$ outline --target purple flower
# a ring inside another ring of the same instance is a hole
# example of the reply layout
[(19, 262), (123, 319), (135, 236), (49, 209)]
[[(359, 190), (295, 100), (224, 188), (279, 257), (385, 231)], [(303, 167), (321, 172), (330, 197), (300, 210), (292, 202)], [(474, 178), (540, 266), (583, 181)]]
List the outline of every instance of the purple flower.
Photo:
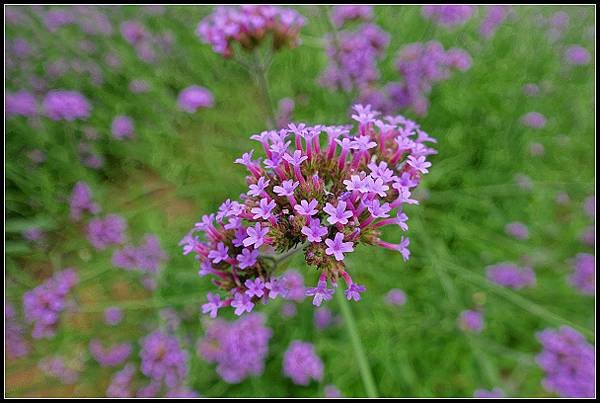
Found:
[(344, 236), (342, 233), (338, 232), (335, 236), (334, 240), (328, 239), (325, 240), (325, 244), (328, 245), (324, 252), (328, 255), (333, 255), (337, 261), (341, 261), (345, 259), (343, 253), (352, 252), (354, 250), (353, 246), (353, 242), (344, 242)]
[(313, 296), (313, 305), (318, 306), (322, 304), (323, 300), (327, 301), (332, 299), (332, 296), (335, 290), (331, 289), (327, 289), (327, 282), (319, 280), (317, 287), (313, 288), (306, 288), (305, 295), (309, 296)]
[(273, 191), (279, 196), (293, 196), (294, 192), (294, 191), (299, 184), (299, 182), (291, 180), (287, 180), (282, 182), (281, 186), (274, 186)]
[(536, 129), (542, 128), (546, 126), (547, 120), (545, 116), (540, 113), (536, 112), (530, 112), (521, 117), (521, 123), (528, 127)]
[(328, 222), (333, 225), (339, 223), (344, 225), (348, 223), (348, 219), (354, 216), (352, 212), (346, 210), (347, 205), (345, 201), (339, 200), (337, 206), (333, 206), (332, 204), (328, 203), (326, 205), (323, 209), (323, 211), (330, 215), (327, 219)]
[(303, 156), (301, 150), (298, 150), (294, 151), (293, 156), (287, 153), (283, 155), (283, 159), (290, 163), (292, 165), (296, 167), (300, 166), (303, 162), (307, 160), (308, 158), (307, 156)]
[(340, 5), (332, 7), (331, 18), (332, 20), (337, 27), (342, 27), (346, 22), (351, 21), (359, 20), (368, 21), (373, 18), (373, 9), (371, 6), (357, 5)]
[(290, 345), (284, 355), (283, 364), (283, 372), (285, 376), (291, 378), (294, 383), (298, 385), (308, 385), (312, 379), (318, 381), (322, 380), (324, 367), (322, 362), (315, 352), (312, 344), (294, 340)]
[(112, 378), (106, 392), (107, 397), (125, 398), (133, 397), (133, 392), (131, 388), (131, 384), (135, 375), (136, 371), (135, 365), (130, 363), (126, 365), (123, 369), (117, 372)]
[(507, 17), (510, 11), (510, 6), (502, 5), (488, 5), (486, 8), (487, 12), (484, 19), (481, 24), (479, 30), (481, 36), (486, 39), (490, 38), (495, 32), (498, 27)]
[(387, 294), (385, 298), (386, 303), (389, 305), (393, 305), (398, 306), (404, 305), (406, 302), (406, 296), (405, 292), (399, 289), (391, 289)]
[(24, 330), (20, 323), (17, 321), (16, 314), (13, 305), (6, 301), (5, 302), (5, 352), (8, 358), (17, 358), (26, 356), (29, 352), (29, 346), (24, 338)]
[(505, 232), (509, 235), (517, 239), (521, 240), (525, 240), (529, 238), (529, 232), (527, 227), (523, 223), (519, 222), (508, 223), (505, 227)]
[(209, 251), (208, 256), (208, 258), (212, 260), (212, 262), (216, 264), (222, 261), (227, 261), (230, 257), (228, 254), (228, 249), (230, 249), (223, 244), (225, 243), (220, 242), (217, 244), (217, 248), (218, 249)]
[(94, 248), (98, 250), (105, 250), (108, 246), (122, 244), (125, 240), (125, 235), (124, 233), (127, 227), (126, 221), (120, 216), (115, 214), (107, 215), (104, 219), (100, 218), (93, 219), (88, 223), (87, 232), (88, 239)]
[(564, 56), (566, 62), (572, 65), (588, 65), (591, 59), (591, 56), (588, 50), (583, 47), (579, 45), (570, 45), (566, 50)]
[(312, 199), (309, 203), (305, 200), (300, 201), (300, 203), (294, 206), (294, 208), (298, 213), (299, 214), (303, 216), (310, 217), (318, 213), (320, 211), (316, 208), (318, 204), (317, 200)]
[(22, 116), (31, 117), (37, 115), (37, 102), (34, 96), (26, 91), (22, 90), (17, 92), (5, 92), (5, 114), (7, 118), (15, 116)]
[(132, 347), (130, 343), (125, 343), (117, 344), (108, 349), (103, 346), (101, 341), (97, 339), (90, 340), (89, 346), (90, 352), (94, 359), (103, 367), (115, 367), (120, 365), (126, 361), (132, 352)]
[(91, 108), (89, 103), (85, 97), (79, 93), (74, 91), (56, 90), (49, 92), (45, 97), (42, 104), (44, 112), (50, 119), (57, 120), (62, 120), (73, 121), (77, 119), (86, 119), (89, 117)]
[(259, 206), (251, 209), (251, 213), (254, 213), (253, 219), (259, 219), (267, 220), (272, 216), (271, 212), (275, 207), (275, 200), (269, 200), (264, 198), (259, 201)]
[(129, 117), (122, 115), (115, 117), (112, 123), (112, 129), (111, 127), (112, 136), (117, 139), (134, 138), (134, 128), (133, 121)]
[(260, 223), (256, 223), (254, 227), (248, 227), (246, 231), (248, 236), (244, 239), (243, 244), (246, 247), (253, 245), (255, 249), (259, 248), (260, 246), (264, 244), (266, 240), (265, 238), (269, 231), (269, 228), (262, 228)]
[(195, 85), (193, 85), (181, 91), (178, 97), (178, 101), (177, 101), (179, 108), (188, 113), (194, 113), (200, 108), (211, 108), (214, 104), (214, 99), (212, 93), (205, 88)]
[(216, 318), (218, 311), (218, 309), (222, 307), (222, 303), (219, 295), (208, 292), (207, 297), (208, 302), (202, 305), (202, 314), (210, 313), (209, 317)]
[(72, 220), (79, 221), (83, 212), (87, 211), (94, 215), (100, 211), (100, 207), (92, 201), (91, 189), (84, 181), (80, 181), (75, 184), (70, 200), (70, 215)]
[(425, 18), (433, 20), (438, 25), (446, 27), (451, 27), (461, 25), (467, 22), (475, 12), (475, 7), (470, 5), (426, 5), (422, 7), (422, 13)]
[(141, 372), (155, 382), (164, 383), (167, 387), (172, 388), (181, 384), (186, 378), (188, 374), (187, 354), (181, 347), (176, 337), (167, 335), (158, 329), (145, 337), (142, 341), (142, 347), (140, 353), (141, 362), (140, 367)]
[(341, 391), (334, 385), (326, 385), (324, 391), (324, 397), (327, 398), (341, 398), (342, 396)]
[(589, 295), (595, 295), (595, 256), (587, 253), (579, 253), (573, 261), (573, 272), (569, 278), (570, 283), (582, 293)]
[(251, 297), (244, 293), (235, 293), (231, 305), (235, 309), (234, 311), (235, 315), (239, 316), (246, 312), (251, 312), (253, 309), (255, 304), (252, 301)]
[(58, 272), (52, 277), (37, 287), (27, 292), (23, 296), (23, 307), (25, 319), (29, 322), (33, 323), (32, 337), (36, 339), (53, 337), (59, 322), (61, 312), (65, 309), (66, 298), (71, 289), (78, 283), (78, 277), (75, 269), (67, 269)]
[(344, 291), (345, 297), (349, 300), (359, 301), (361, 297), (360, 298), (360, 293), (364, 292), (366, 289), (366, 287), (353, 283)]
[(249, 279), (243, 284), (247, 287), (246, 293), (249, 297), (253, 297), (255, 296), (259, 298), (263, 296), (265, 293), (265, 285), (262, 279), (258, 278), (253, 281)]
[(104, 317), (105, 323), (111, 326), (113, 326), (117, 325), (122, 321), (123, 317), (123, 313), (121, 309), (117, 307), (108, 307), (104, 312)]
[(70, 385), (74, 384), (79, 380), (80, 372), (74, 364), (78, 364), (59, 356), (52, 356), (42, 359), (38, 364), (38, 368), (44, 373), (49, 376), (56, 378), (66, 385)]
[(518, 289), (535, 286), (536, 281), (535, 274), (532, 269), (528, 267), (522, 268), (510, 263), (501, 263), (487, 268), (487, 277), (489, 281), (509, 288)]
[(321, 225), (320, 220), (316, 219), (310, 219), (310, 223), (309, 226), (304, 226), (301, 231), (302, 234), (304, 234), (309, 242), (322, 242), (322, 237), (326, 236), (328, 232), (327, 228)]
[(213, 50), (224, 57), (229, 58), (233, 56), (233, 43), (238, 42), (243, 49), (251, 51), (263, 41), (265, 37), (272, 36), (272, 49), (277, 50), (285, 46), (292, 47), (297, 45), (300, 28), (304, 25), (304, 18), (293, 9), (269, 5), (243, 5), (241, 6), (218, 6), (213, 13), (201, 21), (197, 28), (196, 33), (204, 43), (210, 44)]
[(323, 330), (332, 325), (334, 317), (330, 310), (327, 308), (317, 308), (314, 313), (314, 324), (317, 329)]
[(268, 343), (272, 333), (270, 329), (265, 326), (265, 317), (259, 314), (252, 313), (231, 323), (219, 320), (212, 321), (207, 323), (205, 337), (199, 340), (197, 346), (198, 354), (209, 362), (217, 362), (217, 372), (227, 383), (239, 383), (249, 376), (262, 374), (264, 370), (264, 364), (268, 351)]
[(242, 270), (255, 265), (257, 261), (259, 255), (259, 251), (255, 249), (251, 250), (244, 247), (241, 254), (237, 255), (236, 259), (238, 260), (238, 265)]
[(537, 337), (544, 349), (536, 358), (537, 363), (545, 373), (545, 377), (541, 384), (549, 392), (555, 393), (562, 397), (595, 397), (595, 347), (586, 341), (585, 337), (575, 330), (566, 325), (557, 330), (547, 329), (537, 334)]
[(481, 312), (473, 310), (466, 310), (460, 313), (458, 322), (460, 329), (464, 331), (471, 332), (479, 333), (483, 328), (483, 315)]

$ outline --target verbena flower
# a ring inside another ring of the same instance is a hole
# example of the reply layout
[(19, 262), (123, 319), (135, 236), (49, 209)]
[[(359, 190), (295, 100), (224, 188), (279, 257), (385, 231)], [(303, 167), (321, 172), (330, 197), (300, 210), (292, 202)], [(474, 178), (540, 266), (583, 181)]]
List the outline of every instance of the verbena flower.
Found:
[(340, 390), (334, 385), (329, 384), (331, 385), (326, 385), (324, 389), (324, 397), (327, 398), (341, 398), (342, 394)]
[(366, 21), (370, 21), (373, 17), (373, 10), (372, 6), (360, 5), (341, 5), (332, 7), (331, 15), (331, 19), (334, 24), (338, 27), (342, 27), (346, 22), (359, 20)]
[(590, 63), (591, 57), (589, 51), (585, 48), (579, 45), (571, 45), (565, 50), (564, 57), (565, 61), (569, 64), (574, 65), (586, 65)]
[(582, 293), (589, 295), (595, 295), (595, 256), (587, 253), (579, 253), (573, 260), (572, 267), (573, 265), (573, 272), (569, 278), (570, 283)]
[(26, 292), (23, 296), (23, 308), (26, 321), (33, 323), (32, 337), (36, 339), (43, 338), (49, 338), (54, 337), (61, 313), (64, 310), (67, 296), (70, 291), (78, 282), (78, 277), (75, 269), (67, 269), (58, 272), (52, 277), (32, 290)]
[(229, 322), (218, 320), (206, 322), (206, 336), (198, 341), (197, 348), (197, 353), (207, 361), (217, 363), (217, 372), (227, 383), (238, 383), (252, 375), (261, 375), (264, 370), (264, 363), (268, 350), (268, 343), (272, 333), (270, 329), (265, 326), (265, 319), (262, 315), (253, 313), (235, 321)]
[(521, 117), (521, 122), (524, 126), (536, 129), (542, 128), (546, 126), (547, 120), (545, 116), (538, 112), (529, 112)]
[(195, 85), (186, 88), (180, 92), (177, 103), (178, 103), (179, 108), (188, 113), (194, 113), (200, 108), (211, 108), (214, 104), (214, 99), (212, 93), (205, 88)]
[(510, 13), (511, 7), (506, 5), (488, 5), (486, 8), (486, 14), (479, 28), (479, 32), (482, 37), (486, 39), (490, 38), (494, 34), (497, 29), (504, 21)]
[(8, 358), (17, 358), (26, 356), (29, 352), (29, 347), (24, 337), (24, 330), (23, 328), (17, 319), (15, 310), (12, 304), (6, 301), (5, 302), (5, 352)]
[(389, 305), (393, 305), (398, 306), (404, 305), (406, 302), (406, 296), (405, 292), (399, 289), (391, 289), (387, 294), (385, 298), (386, 303)]
[(433, 21), (440, 26), (448, 27), (452, 27), (464, 24), (471, 18), (475, 11), (475, 6), (469, 5), (426, 5), (422, 7), (422, 14), (424, 17)]
[(536, 282), (536, 278), (535, 274), (531, 268), (527, 267), (522, 268), (510, 263), (502, 263), (487, 267), (487, 277), (489, 281), (509, 288), (518, 289), (535, 286)]
[(120, 140), (127, 138), (133, 138), (135, 134), (134, 131), (134, 124), (131, 118), (123, 115), (115, 117), (112, 123), (111, 130), (112, 136)]
[(153, 381), (160, 384), (164, 383), (168, 388), (173, 388), (179, 385), (184, 381), (188, 374), (188, 360), (187, 353), (181, 347), (179, 342), (175, 336), (171, 336), (159, 330), (155, 330), (143, 339), (140, 354), (141, 361), (140, 368), (142, 373)]
[(8, 118), (16, 116), (22, 116), (31, 117), (37, 115), (38, 110), (36, 98), (28, 91), (21, 90), (17, 92), (5, 92), (5, 116)]
[(225, 57), (232, 57), (234, 52), (234, 43), (239, 44), (243, 50), (251, 51), (267, 38), (271, 37), (274, 51), (284, 47), (293, 47), (297, 45), (300, 28), (305, 24), (305, 19), (299, 13), (292, 9), (268, 5), (244, 5), (240, 6), (216, 6), (214, 12), (199, 23), (196, 33), (204, 43), (210, 44), (215, 52)]
[(89, 117), (91, 110), (91, 106), (85, 97), (81, 94), (75, 91), (55, 90), (49, 92), (45, 97), (42, 104), (43, 109), (45, 113), (50, 119), (57, 120), (62, 120), (73, 121), (77, 119), (86, 119)]
[[(231, 306), (237, 315), (250, 311), (258, 304), (285, 294), (285, 290), (277, 290), (286, 280), (275, 275), (272, 260), (263, 255), (274, 251), (282, 253), (298, 248), (302, 250), (307, 264), (320, 270), (317, 287), (307, 289), (304, 293), (313, 297), (313, 304), (318, 305), (331, 298), (335, 288), (329, 289), (328, 282), (335, 286), (340, 278), (346, 283), (345, 297), (358, 301), (365, 287), (354, 283), (346, 269), (345, 258), (360, 245), (377, 245), (400, 253), (406, 261), (409, 257), (409, 239), (403, 236), (397, 244), (380, 239), (382, 227), (391, 225), (407, 231), (406, 216), (402, 210), (404, 205), (419, 203), (410, 196), (431, 164), (426, 159), (436, 151), (425, 144), (436, 141), (422, 131), (416, 123), (401, 116), (377, 118), (378, 112), (357, 104), (353, 119), (359, 122), (358, 131), (351, 134), (351, 127), (290, 125), (287, 129), (268, 131), (252, 136), (265, 150), (267, 158), (263, 161), (252, 159), (253, 150), (236, 161), (249, 169), (247, 180), (250, 190), (237, 201), (228, 200), (221, 205), (217, 214), (205, 215), (181, 241), (184, 254), (195, 253), (200, 265), (199, 275), (214, 277), (213, 283), (227, 294), (214, 300), (207, 311), (214, 317), (220, 308)], [(259, 278), (267, 291), (260, 296), (247, 288)]]
[(116, 373), (112, 378), (106, 392), (106, 396), (109, 397), (124, 398), (133, 397), (132, 385), (131, 385), (136, 372), (136, 369), (134, 364), (129, 363), (121, 370)]
[(99, 250), (103, 250), (112, 245), (117, 245), (122, 244), (125, 240), (125, 231), (127, 227), (127, 222), (119, 215), (111, 214), (103, 218), (94, 218), (88, 223), (87, 230), (87, 237), (93, 247)]
[(529, 232), (527, 226), (520, 222), (512, 222), (505, 225), (505, 232), (509, 235), (517, 239), (521, 240), (525, 240), (529, 238)]
[(474, 397), (477, 398), (500, 398), (505, 397), (505, 395), (504, 391), (500, 388), (496, 387), (491, 390), (479, 389), (474, 392)]
[(323, 86), (333, 89), (348, 92), (356, 89), (364, 90), (378, 80), (379, 76), (377, 61), (383, 57), (389, 42), (389, 35), (375, 24), (363, 24), (355, 31), (342, 31), (337, 35), (337, 39), (328, 36), (326, 52), (328, 57), (328, 64), (326, 69), (322, 74), (319, 81)]
[(113, 326), (117, 325), (122, 321), (123, 317), (123, 313), (121, 309), (117, 307), (108, 307), (104, 312), (104, 319), (105, 323), (111, 326)]
[(315, 326), (318, 330), (323, 330), (327, 328), (333, 324), (335, 318), (331, 311), (328, 308), (322, 307), (314, 310), (314, 317), (313, 321)]
[(324, 368), (323, 363), (320, 358), (316, 355), (312, 344), (294, 340), (290, 345), (284, 355), (283, 362), (283, 372), (285, 376), (291, 378), (294, 383), (300, 385), (308, 385), (312, 379), (318, 381), (322, 380)]
[(94, 359), (103, 367), (115, 367), (124, 363), (129, 357), (132, 351), (132, 347), (130, 343), (123, 343), (117, 344), (109, 348), (105, 348), (100, 340), (94, 339), (89, 342), (89, 350)]
[(479, 333), (483, 329), (484, 323), (483, 319), (483, 315), (480, 311), (472, 310), (464, 310), (460, 315), (458, 321), (459, 328), (464, 331), (469, 332)]
[(585, 337), (575, 330), (567, 326), (562, 326), (559, 330), (547, 329), (537, 334), (537, 337), (544, 349), (535, 359), (545, 373), (545, 377), (542, 384), (547, 391), (555, 393), (562, 397), (595, 397), (595, 347), (586, 341)]

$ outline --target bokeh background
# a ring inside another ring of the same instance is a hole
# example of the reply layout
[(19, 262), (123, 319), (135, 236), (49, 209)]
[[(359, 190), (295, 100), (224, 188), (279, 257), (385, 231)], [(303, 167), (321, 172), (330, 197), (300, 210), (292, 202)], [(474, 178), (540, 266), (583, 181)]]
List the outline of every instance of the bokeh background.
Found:
[[(241, 65), (221, 57), (195, 35), (196, 25), (214, 9), (207, 6), (87, 6), (83, 7), (7, 6), (5, 10), (5, 91), (29, 91), (39, 103), (51, 89), (80, 91), (92, 105), (88, 119), (53, 121), (40, 112), (26, 117), (5, 114), (5, 301), (15, 310), (8, 321), (5, 313), (5, 349), (10, 325), (24, 344), (25, 354), (5, 358), (5, 395), (10, 396), (104, 396), (114, 374), (123, 367), (101, 367), (90, 354), (89, 341), (97, 337), (105, 343), (130, 342), (134, 348), (128, 361), (138, 365), (141, 338), (167, 323), (188, 353), (187, 387), (206, 397), (263, 396), (322, 397), (326, 386), (333, 385), (346, 397), (366, 396), (351, 342), (336, 300), (325, 304), (334, 319), (325, 327), (315, 326), (315, 309), (308, 300), (298, 304), (295, 317), (282, 315), (283, 300), (259, 308), (272, 332), (264, 373), (234, 385), (221, 380), (212, 364), (196, 354), (195, 343), (206, 331), (199, 309), (211, 284), (197, 275), (197, 265), (190, 256), (182, 256), (179, 241), (200, 217), (246, 190), (244, 168), (232, 162), (257, 144), (248, 137), (265, 129), (267, 112), (253, 79)], [(407, 44), (432, 40), (467, 51), (473, 60), (470, 68), (432, 86), (427, 114), (419, 116), (409, 109), (396, 111), (416, 120), (438, 141), (432, 167), (419, 190), (420, 205), (408, 208), (412, 257), (406, 264), (398, 253), (375, 247), (362, 247), (345, 259), (355, 278), (368, 288), (361, 301), (350, 306), (380, 396), (472, 396), (476, 389), (502, 388), (506, 396), (557, 396), (543, 387), (544, 372), (535, 361), (542, 348), (536, 333), (569, 325), (595, 344), (595, 292), (584, 294), (569, 281), (577, 253), (594, 254), (595, 213), (586, 214), (585, 204), (594, 205), (595, 179), (594, 73), (595, 67), (595, 7), (514, 6), (489, 39), (479, 33), (488, 8), (480, 5), (463, 25), (447, 28), (423, 17), (421, 6), (374, 6), (373, 22), (389, 34), (390, 44), (377, 64), (381, 83), (402, 80), (393, 64), (399, 50)], [(327, 62), (324, 39), (332, 30), (322, 6), (296, 7), (306, 19), (297, 48), (278, 51), (267, 74), (274, 106), (284, 97), (295, 101), (291, 121), (312, 124), (347, 124), (355, 94), (329, 90), (318, 83)], [(113, 248), (97, 251), (86, 237), (85, 220), (74, 222), (69, 215), (69, 199), (77, 181), (86, 181), (103, 213), (119, 214), (126, 220), (128, 238), (137, 245), (147, 233), (156, 235), (167, 258), (151, 282), (139, 272), (118, 269), (112, 263)], [(65, 268), (75, 268), (78, 277), (53, 338), (34, 339), (23, 315), (22, 295)], [(325, 367), (322, 381), (299, 387), (282, 374), (282, 356), (292, 340), (312, 342)], [(535, 273), (536, 283), (518, 290), (488, 281), (486, 267), (504, 262), (530, 267)], [(154, 38), (154, 55), (145, 61), (118, 29), (124, 21), (139, 21)], [(177, 108), (178, 93), (193, 84), (205, 87), (214, 95), (214, 106), (189, 113)], [(76, 375), (75, 383), (57, 379), (39, 364), (49, 357), (59, 357)], [(484, 326), (481, 332), (463, 331), (456, 321), (467, 308), (483, 312)], [(130, 116), (135, 126), (133, 139), (117, 140), (110, 133), (114, 117)], [(566, 49), (577, 43), (592, 56), (587, 64), (574, 65), (565, 58)], [(117, 327), (104, 323), (104, 309), (119, 306), (125, 317)], [(305, 276), (306, 284), (315, 284), (316, 276), (297, 256), (289, 265)], [(526, 240), (509, 235), (504, 227), (511, 222), (521, 222), (529, 229)], [(521, 118), (529, 112), (539, 112), (547, 119), (542, 127), (528, 127)], [(386, 297), (390, 289), (402, 289), (407, 296), (404, 305), (390, 304)], [(144, 80), (148, 92), (134, 94), (129, 87), (133, 80)], [(64, 12), (64, 25), (47, 16), (52, 13)], [(148, 381), (138, 372), (134, 382), (140, 387)], [(90, 29), (91, 20), (103, 29)], [(221, 316), (234, 320), (230, 311)]]

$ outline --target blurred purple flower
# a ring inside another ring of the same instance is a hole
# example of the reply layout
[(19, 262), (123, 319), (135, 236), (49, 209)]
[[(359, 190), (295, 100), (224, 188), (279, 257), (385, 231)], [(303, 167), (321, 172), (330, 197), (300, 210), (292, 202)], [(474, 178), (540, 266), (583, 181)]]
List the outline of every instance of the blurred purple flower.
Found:
[(291, 378), (294, 383), (298, 385), (308, 385), (312, 379), (318, 381), (322, 381), (324, 367), (322, 362), (315, 352), (312, 344), (294, 340), (290, 345), (284, 355), (283, 362), (283, 371), (285, 376)]

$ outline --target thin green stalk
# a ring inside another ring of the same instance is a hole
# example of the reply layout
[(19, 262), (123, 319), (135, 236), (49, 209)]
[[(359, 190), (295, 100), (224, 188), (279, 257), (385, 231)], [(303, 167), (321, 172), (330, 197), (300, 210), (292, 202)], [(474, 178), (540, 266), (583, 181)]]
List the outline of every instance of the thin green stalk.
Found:
[(266, 77), (267, 68), (260, 60), (257, 52), (253, 52), (253, 63), (251, 71), (256, 81), (264, 103), (267, 111), (267, 123), (270, 129), (274, 129), (276, 120), (275, 114), (269, 90), (268, 83)]
[(369, 365), (364, 349), (361, 342), (353, 315), (349, 305), (342, 292), (338, 290), (337, 295), (338, 300), (347, 329), (350, 336), (355, 356), (358, 362), (359, 368), (366, 392), (368, 397), (374, 398), (378, 397), (378, 393)]

